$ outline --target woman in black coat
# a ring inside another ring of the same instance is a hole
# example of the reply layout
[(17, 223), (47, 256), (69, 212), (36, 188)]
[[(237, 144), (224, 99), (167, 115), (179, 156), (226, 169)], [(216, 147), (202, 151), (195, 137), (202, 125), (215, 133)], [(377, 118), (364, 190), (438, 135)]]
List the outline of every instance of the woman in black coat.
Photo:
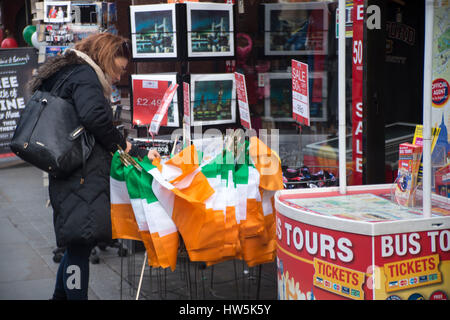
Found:
[[(110, 190), (109, 183), (111, 156), (119, 147), (129, 153), (131, 146), (113, 124), (113, 116), (109, 101), (112, 83), (119, 81), (127, 66), (130, 57), (129, 42), (124, 38), (107, 33), (103, 33), (91, 36), (77, 43), (73, 49), (69, 49), (61, 56), (49, 60), (41, 66), (30, 85), (33, 91), (39, 88), (44, 91), (51, 91), (53, 87), (62, 83), (56, 93), (60, 97), (67, 99), (73, 103), (82, 124), (95, 139), (95, 144), (84, 169), (80, 168), (65, 179), (57, 179), (50, 176), (49, 183), (49, 194), (54, 213), (53, 217), (57, 246), (67, 248), (58, 271), (53, 299), (87, 299), (89, 272), (89, 256), (92, 248), (99, 242), (110, 242), (112, 238), (110, 212)], [(152, 159), (158, 154), (151, 152), (148, 156)]]

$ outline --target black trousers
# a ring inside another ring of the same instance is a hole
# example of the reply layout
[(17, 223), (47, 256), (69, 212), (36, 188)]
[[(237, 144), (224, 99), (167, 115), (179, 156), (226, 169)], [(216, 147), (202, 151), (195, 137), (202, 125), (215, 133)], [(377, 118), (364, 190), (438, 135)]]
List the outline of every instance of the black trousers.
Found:
[(62, 259), (57, 273), (56, 280), (55, 290), (53, 295), (53, 299), (58, 300), (88, 300), (89, 269), (89, 257), (93, 246), (68, 246)]

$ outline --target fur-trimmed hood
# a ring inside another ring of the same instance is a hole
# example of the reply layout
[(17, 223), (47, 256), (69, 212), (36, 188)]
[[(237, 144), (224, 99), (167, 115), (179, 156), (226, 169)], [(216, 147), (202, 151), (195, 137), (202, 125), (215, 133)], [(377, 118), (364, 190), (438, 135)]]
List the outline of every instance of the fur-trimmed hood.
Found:
[(52, 59), (45, 63), (39, 69), (36, 77), (32, 81), (31, 88), (33, 92), (47, 79), (67, 65), (76, 64), (88, 64), (92, 68), (93, 68), (103, 89), (103, 92), (106, 99), (109, 100), (112, 91), (111, 84), (111, 78), (105, 74), (97, 64), (86, 54), (80, 51), (73, 49), (66, 49), (63, 55)]
[(87, 64), (87, 62), (81, 58), (77, 56), (76, 52), (68, 51), (64, 54), (59, 56), (48, 58), (45, 63), (38, 68), (37, 72), (30, 81), (28, 85), (31, 91), (32, 92), (36, 91), (43, 83), (44, 81), (48, 79), (55, 74), (64, 67), (68, 65), (79, 64)]

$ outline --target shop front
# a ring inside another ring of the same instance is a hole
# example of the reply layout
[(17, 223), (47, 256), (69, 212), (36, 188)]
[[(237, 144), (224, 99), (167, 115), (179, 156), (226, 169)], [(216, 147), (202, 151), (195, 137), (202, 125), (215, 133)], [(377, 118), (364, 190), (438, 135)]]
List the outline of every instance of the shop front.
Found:
[[(152, 190), (152, 205), (160, 204), (160, 224), (146, 220), (145, 208), (132, 206), (148, 196), (124, 189), (111, 198), (113, 213), (122, 214), (113, 217), (116, 238), (143, 241), (146, 245), (149, 266), (175, 269), (177, 251), (182, 239), (192, 261), (204, 261), (209, 266), (231, 259), (241, 259), (251, 267), (277, 261), (278, 299), (379, 299), (448, 298), (450, 277), (449, 144), (450, 109), (448, 100), (450, 7), (448, 1), (433, 1), (432, 23), (426, 9), (429, 1), (374, 0), (332, 1), (249, 1), (237, 0), (197, 1), (118, 0), (101, 2), (83, 1), (53, 1), (65, 12), (60, 20), (50, 17), (51, 1), (31, 1), (32, 24), (36, 26), (34, 59), (41, 63), (90, 34), (101, 32), (117, 33), (131, 39), (132, 60), (128, 68), (129, 77), (123, 77), (111, 98), (117, 118), (122, 110), (130, 115), (125, 124), (127, 134), (144, 147), (160, 147), (165, 150), (161, 166), (172, 166), (172, 176), (159, 175), (155, 170), (148, 180), (160, 187)], [(417, 187), (406, 186), (414, 200), (409, 206), (400, 205), (396, 198), (404, 182), (399, 180), (400, 161), (409, 157), (399, 153), (407, 143), (419, 145), (424, 151), (422, 165), (414, 177)], [(129, 171), (123, 169), (124, 157), (116, 157), (117, 170), (110, 173), (119, 186), (145, 183), (137, 180), (127, 180)], [(1, 136), (0, 159), (11, 156), (6, 135)], [(135, 173), (155, 169), (136, 157)], [(0, 133), (13, 130), (11, 120), (0, 118)], [(0, 117), (6, 117), (12, 109), (21, 109), (1, 103)], [(12, 51), (0, 50), (2, 66)], [(275, 162), (278, 169), (266, 175), (263, 170)], [(429, 94), (432, 101), (428, 109), (424, 108)], [(196, 193), (196, 186), (202, 186), (204, 193)], [(2, 78), (2, 93), (8, 84)]]

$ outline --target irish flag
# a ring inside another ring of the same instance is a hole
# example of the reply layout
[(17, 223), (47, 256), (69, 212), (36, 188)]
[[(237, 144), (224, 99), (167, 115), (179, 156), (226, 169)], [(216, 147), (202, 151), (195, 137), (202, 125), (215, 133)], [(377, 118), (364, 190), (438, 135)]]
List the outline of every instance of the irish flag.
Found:
[(232, 258), (243, 259), (250, 266), (272, 261), (275, 256), (275, 224), (273, 198), (275, 191), (283, 188), (280, 162), (278, 156), (257, 138), (253, 137), (246, 144), (244, 150), (244, 163), (235, 163), (233, 154), (226, 150), (210, 161), (199, 165), (198, 154), (193, 144), (166, 162), (155, 159), (151, 165), (147, 159), (138, 163), (144, 169), (140, 171), (131, 166), (124, 167), (116, 153), (111, 169), (111, 213), (113, 224), (113, 237), (142, 240), (148, 252), (150, 265), (175, 268), (179, 241), (178, 232), (182, 237), (191, 261), (204, 261), (210, 265)]
[[(125, 238), (138, 240), (142, 240), (147, 251), (149, 263), (152, 267), (161, 267), (165, 268), (170, 267), (175, 271), (177, 253), (179, 242), (178, 231), (174, 223), (165, 209), (158, 200), (153, 191), (153, 177), (149, 172), (156, 167), (149, 163), (147, 157), (142, 161), (136, 160), (144, 170), (139, 170), (132, 166), (123, 166), (119, 159), (118, 152), (113, 157), (110, 180), (111, 182), (111, 215), (113, 223), (113, 238)], [(133, 212), (135, 220), (134, 224), (130, 221), (125, 219), (125, 213), (129, 214), (130, 206)], [(133, 239), (121, 230), (131, 230), (135, 231)], [(136, 232), (136, 226), (140, 238), (138, 239)], [(124, 227), (117, 225), (121, 223), (127, 226)], [(127, 205), (127, 194), (129, 200)], [(124, 210), (126, 204), (128, 208)]]

